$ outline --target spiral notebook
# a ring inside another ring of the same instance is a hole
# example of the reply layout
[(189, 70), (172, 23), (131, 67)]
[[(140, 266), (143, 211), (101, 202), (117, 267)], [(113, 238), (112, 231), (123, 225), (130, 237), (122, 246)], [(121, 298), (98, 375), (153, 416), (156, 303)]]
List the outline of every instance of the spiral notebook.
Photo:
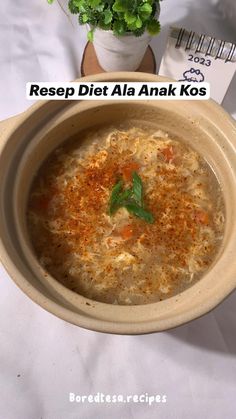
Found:
[(222, 102), (228, 88), (236, 70), (236, 44), (222, 40), (203, 34), (199, 34), (195, 32), (187, 30), (183, 28), (171, 27), (166, 49), (160, 67), (159, 74), (179, 81), (194, 82), (201, 82), (205, 81), (210, 83), (211, 91), (211, 97), (220, 104)]

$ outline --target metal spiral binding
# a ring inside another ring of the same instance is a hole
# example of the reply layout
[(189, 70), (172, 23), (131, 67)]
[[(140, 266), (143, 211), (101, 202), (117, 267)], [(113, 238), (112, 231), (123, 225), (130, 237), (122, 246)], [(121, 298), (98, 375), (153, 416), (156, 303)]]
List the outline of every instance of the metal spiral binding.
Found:
[(236, 53), (236, 44), (232, 42), (227, 42), (223, 40), (218, 40), (214, 37), (210, 37), (204, 34), (198, 34), (193, 31), (190, 32), (183, 28), (178, 29), (176, 28), (172, 28), (176, 31), (178, 30), (178, 36), (176, 32), (176, 36), (177, 41), (176, 42), (175, 47), (178, 48), (185, 45), (185, 50), (193, 50), (197, 53), (202, 53), (206, 56), (213, 56), (217, 59), (224, 59), (225, 62), (232, 62), (236, 61), (236, 57), (234, 57)]
[(203, 44), (205, 39), (205, 35), (201, 34), (199, 40), (197, 47), (195, 52), (197, 52), (195, 53), (201, 52)]
[(183, 38), (185, 31), (184, 27), (183, 29), (182, 27), (179, 32), (179, 33), (176, 44), (176, 48), (179, 48), (181, 46)]
[(233, 57), (236, 50), (236, 44), (233, 44), (232, 42), (230, 50), (227, 57), (226, 58), (225, 62), (232, 61), (233, 61)]
[(211, 37), (208, 47), (205, 54), (207, 56), (209, 55), (210, 56), (212, 52), (214, 45), (216, 39), (212, 37)]
[(215, 59), (222, 58), (222, 57), (224, 50), (225, 45), (225, 41), (221, 41), (215, 57)]
[(192, 45), (193, 39), (194, 41), (195, 32), (191, 31), (189, 35), (188, 40), (186, 44), (185, 50), (190, 50)]

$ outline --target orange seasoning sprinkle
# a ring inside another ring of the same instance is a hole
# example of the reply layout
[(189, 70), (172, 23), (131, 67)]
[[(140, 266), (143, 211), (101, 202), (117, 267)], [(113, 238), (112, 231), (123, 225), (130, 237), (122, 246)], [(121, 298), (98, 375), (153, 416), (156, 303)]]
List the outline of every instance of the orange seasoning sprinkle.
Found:
[(133, 180), (132, 179), (132, 173), (140, 168), (140, 165), (136, 162), (132, 161), (121, 167), (121, 172), (123, 176), (124, 180), (129, 181)]

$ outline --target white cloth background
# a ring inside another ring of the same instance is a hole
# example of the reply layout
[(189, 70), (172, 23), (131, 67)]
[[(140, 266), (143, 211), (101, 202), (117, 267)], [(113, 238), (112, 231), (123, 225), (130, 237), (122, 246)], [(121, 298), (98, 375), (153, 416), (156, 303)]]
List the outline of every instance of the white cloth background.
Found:
[[(2, 267), (0, 273), (0, 419), (127, 419), (132, 418), (199, 419), (235, 419), (236, 415), (236, 293), (232, 295), (211, 313), (189, 324), (168, 332), (143, 336), (115, 336), (87, 331), (68, 324), (48, 313), (27, 298), (12, 282)], [(43, 0), (5, 0), (0, 2), (0, 120), (9, 117), (26, 109), (30, 104), (25, 98), (25, 82), (30, 81), (57, 81), (72, 80), (79, 76), (80, 63), (86, 39), (85, 29), (78, 26), (74, 17), (70, 21), (62, 12), (57, 3), (50, 6)], [(161, 18), (163, 29), (162, 34), (151, 42), (159, 65), (164, 50), (168, 26), (172, 24), (180, 25), (236, 42), (236, 30), (223, 18), (217, 0), (165, 0), (162, 4)], [(150, 407), (145, 404), (132, 403), (124, 405), (73, 404), (69, 402), (69, 392), (80, 394), (94, 394), (98, 392), (113, 394), (138, 394), (143, 393), (167, 395), (167, 403), (160, 405), (154, 404)], [(236, 77), (222, 105), (236, 118)]]

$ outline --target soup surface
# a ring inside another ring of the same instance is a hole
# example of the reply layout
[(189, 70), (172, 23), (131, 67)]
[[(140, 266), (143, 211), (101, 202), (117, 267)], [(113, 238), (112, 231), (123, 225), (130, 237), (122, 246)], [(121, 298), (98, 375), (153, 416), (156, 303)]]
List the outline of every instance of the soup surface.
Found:
[(194, 150), (178, 139), (162, 131), (152, 127), (140, 127), (136, 122), (132, 126), (127, 124), (100, 128), (81, 133), (68, 141), (54, 151), (43, 165), (35, 178), (30, 192), (27, 213), (27, 220), (32, 243), (39, 261), (46, 271), (67, 287), (80, 294), (98, 301), (117, 304), (143, 304), (166, 299), (184, 290), (202, 277), (216, 257), (223, 237), (224, 227), (224, 206), (221, 189), (213, 172), (204, 159)]

